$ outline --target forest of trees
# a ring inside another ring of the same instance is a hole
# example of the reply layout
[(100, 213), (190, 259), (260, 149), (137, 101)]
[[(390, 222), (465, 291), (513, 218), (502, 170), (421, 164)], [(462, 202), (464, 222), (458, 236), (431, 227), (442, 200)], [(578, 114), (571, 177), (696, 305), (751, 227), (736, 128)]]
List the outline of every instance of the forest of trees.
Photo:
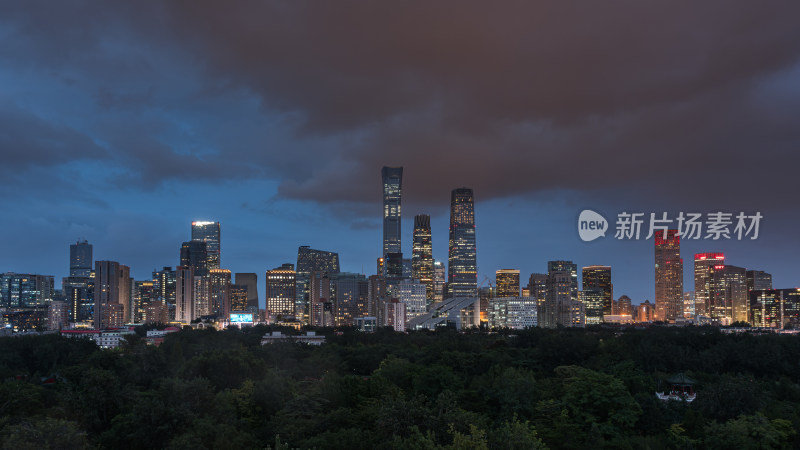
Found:
[[(0, 338), (0, 442), (3, 448), (170, 448), (375, 449), (696, 448), (742, 449), (800, 448), (800, 337), (785, 335), (729, 335), (709, 327), (652, 327), (646, 330), (576, 329), (536, 329), (494, 334), (452, 331), (400, 333), (323, 330), (328, 342), (318, 347), (289, 343), (259, 345), (268, 328), (260, 326), (249, 329), (183, 331), (168, 335), (160, 347), (149, 346), (137, 335), (116, 350), (99, 350), (93, 342), (50, 335)], [(654, 393), (668, 388), (663, 381), (681, 371), (696, 380), (697, 399), (691, 403), (658, 400)]]

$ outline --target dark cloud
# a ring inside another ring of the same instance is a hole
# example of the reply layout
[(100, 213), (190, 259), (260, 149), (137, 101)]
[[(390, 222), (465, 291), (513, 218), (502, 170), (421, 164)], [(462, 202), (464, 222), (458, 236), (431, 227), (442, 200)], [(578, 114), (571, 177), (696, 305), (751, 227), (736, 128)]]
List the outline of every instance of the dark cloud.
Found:
[[(94, 127), (126, 178), (148, 187), (167, 180), (231, 180), (264, 176), (279, 181), (279, 196), (331, 205), (377, 202), (378, 173), (381, 165), (405, 165), (405, 194), (412, 203), (446, 203), (449, 190), (462, 185), (474, 187), (480, 200), (559, 189), (580, 191), (635, 188), (637, 195), (659, 197), (667, 185), (674, 200), (694, 200), (703, 191), (714, 201), (784, 201), (794, 185), (792, 173), (800, 131), (794, 124), (800, 107), (797, 66), (800, 61), (800, 3), (783, 1), (611, 2), (515, 1), (489, 5), (484, 2), (280, 2), (248, 1), (229, 3), (202, 0), (138, 4), (133, 8), (103, 1), (39, 8), (31, 2), (6, 4), (0, 10), (6, 34), (15, 40), (0, 55), (18, 66), (44, 67), (67, 79), (94, 101), (95, 115), (108, 114), (110, 126)], [(768, 198), (746, 181), (762, 170), (771, 173), (774, 195)], [(77, 143), (64, 139), (52, 160), (68, 159)], [(345, 214), (357, 219), (372, 209), (350, 207)]]
[(91, 138), (66, 126), (55, 123), (34, 115), (11, 104), (6, 103), (0, 107), (0, 152), (2, 156), (1, 173), (11, 176), (22, 170), (46, 167), (77, 160), (103, 158), (107, 156), (105, 150), (97, 145)]

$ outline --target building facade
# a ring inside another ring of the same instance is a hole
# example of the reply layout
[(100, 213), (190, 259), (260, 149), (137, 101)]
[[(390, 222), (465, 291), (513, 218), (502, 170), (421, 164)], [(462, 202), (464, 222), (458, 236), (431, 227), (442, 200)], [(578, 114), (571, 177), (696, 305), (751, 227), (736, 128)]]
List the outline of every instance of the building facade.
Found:
[(93, 267), (93, 247), (85, 240), (70, 245), (70, 277), (78, 277), (89, 278)]
[(118, 327), (131, 321), (131, 298), (132, 288), (129, 267), (114, 261), (96, 261), (95, 266), (94, 313), (95, 328), (101, 330), (110, 327)]
[(720, 266), (724, 265), (724, 253), (715, 252), (713, 253), (698, 253), (694, 255), (694, 281), (695, 303), (695, 316), (705, 316), (710, 317), (712, 313), (711, 308), (712, 279), (711, 273), (714, 266)]
[(296, 315), (295, 311), (296, 305), (296, 274), (293, 263), (286, 263), (279, 267), (267, 271), (265, 276), (266, 300), (266, 308), (268, 317), (283, 320), (294, 319)]
[(402, 253), (401, 238), (401, 215), (402, 183), (403, 167), (383, 167), (381, 171), (383, 194), (383, 256), (385, 260), (388, 253)]
[(432, 247), (430, 217), (429, 215), (416, 215), (414, 222), (412, 256), (412, 271), (411, 278), (418, 280), (426, 286), (426, 296), (428, 300), (434, 299), (434, 263), (432, 253)]
[(520, 294), (520, 271), (516, 269), (501, 269), (496, 271), (495, 284), (496, 291), (495, 292), (496, 297), (518, 297)]
[(663, 232), (656, 233), (654, 237), (655, 249), (655, 304), (657, 320), (672, 321), (683, 317), (683, 261), (680, 256), (680, 237), (677, 230), (671, 229), (666, 231), (666, 238)]
[(221, 228), (219, 222), (205, 221), (194, 221), (192, 224), (191, 237), (192, 241), (201, 241), (206, 243), (207, 251), (207, 270), (219, 269), (221, 262)]
[(309, 308), (311, 300), (310, 291), (310, 282), (311, 274), (316, 271), (320, 271), (333, 274), (340, 272), (339, 263), (339, 257), (338, 253), (313, 249), (308, 246), (299, 246), (296, 268), (296, 295), (295, 314), (298, 320), (304, 323), (310, 323), (310, 312)]
[(216, 316), (221, 319), (227, 319), (231, 310), (231, 271), (226, 269), (211, 269), (209, 272), (209, 293), (210, 309), (209, 313)]
[[(613, 287), (610, 266), (594, 265), (582, 268), (582, 288), (584, 292), (589, 294), (595, 300), (598, 294), (602, 296), (600, 305), (601, 311), (600, 315), (602, 320), (602, 315), (612, 315)], [(591, 316), (591, 322), (595, 324), (595, 319), (597, 315), (596, 306), (592, 305), (591, 309), (587, 304), (587, 325)]]
[(452, 190), (451, 197), (449, 240), (448, 277), (448, 297), (478, 297), (477, 280), (477, 265), (474, 206), (474, 197), (472, 189), (466, 188)]

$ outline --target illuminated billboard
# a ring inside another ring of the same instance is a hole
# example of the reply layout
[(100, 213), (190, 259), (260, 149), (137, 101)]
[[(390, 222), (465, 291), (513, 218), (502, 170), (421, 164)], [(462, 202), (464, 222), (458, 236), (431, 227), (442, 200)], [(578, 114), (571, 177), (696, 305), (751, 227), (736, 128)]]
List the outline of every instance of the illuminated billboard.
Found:
[(253, 323), (253, 313), (230, 313), (230, 323)]

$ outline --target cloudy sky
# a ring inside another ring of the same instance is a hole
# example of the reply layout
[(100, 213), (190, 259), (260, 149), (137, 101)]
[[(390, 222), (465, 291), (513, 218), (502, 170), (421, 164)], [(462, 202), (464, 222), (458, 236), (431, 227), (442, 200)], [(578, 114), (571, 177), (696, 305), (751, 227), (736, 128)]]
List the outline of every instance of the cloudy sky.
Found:
[(653, 241), (580, 240), (575, 227), (579, 211), (589, 207), (613, 219), (620, 211), (762, 212), (760, 239), (683, 242), (687, 290), (692, 290), (692, 253), (724, 250), (729, 263), (773, 272), (776, 287), (800, 286), (797, 196), (800, 137), (800, 3), (795, 1), (512, 1), (489, 4), (481, 1), (331, 2), (294, 1), (50, 2), (0, 0), (0, 254), (0, 270), (67, 275), (69, 243), (81, 238), (94, 243), (95, 257), (129, 264), (136, 279), (145, 279), (153, 268), (177, 265), (180, 243), (190, 238), (190, 222), (198, 218), (222, 222), (222, 265), (234, 271), (259, 272), (295, 260), (299, 244), (340, 252), (343, 270), (372, 273), (381, 250), (380, 167), (404, 165), (403, 250), (410, 254), (413, 214), (432, 214), (434, 257), (446, 261), (449, 193), (463, 185), (475, 189), (479, 280), (501, 268), (520, 268), (524, 276), (545, 270), (549, 259), (572, 259), (579, 265), (612, 264), (616, 296), (627, 294), (636, 302), (653, 298)]

